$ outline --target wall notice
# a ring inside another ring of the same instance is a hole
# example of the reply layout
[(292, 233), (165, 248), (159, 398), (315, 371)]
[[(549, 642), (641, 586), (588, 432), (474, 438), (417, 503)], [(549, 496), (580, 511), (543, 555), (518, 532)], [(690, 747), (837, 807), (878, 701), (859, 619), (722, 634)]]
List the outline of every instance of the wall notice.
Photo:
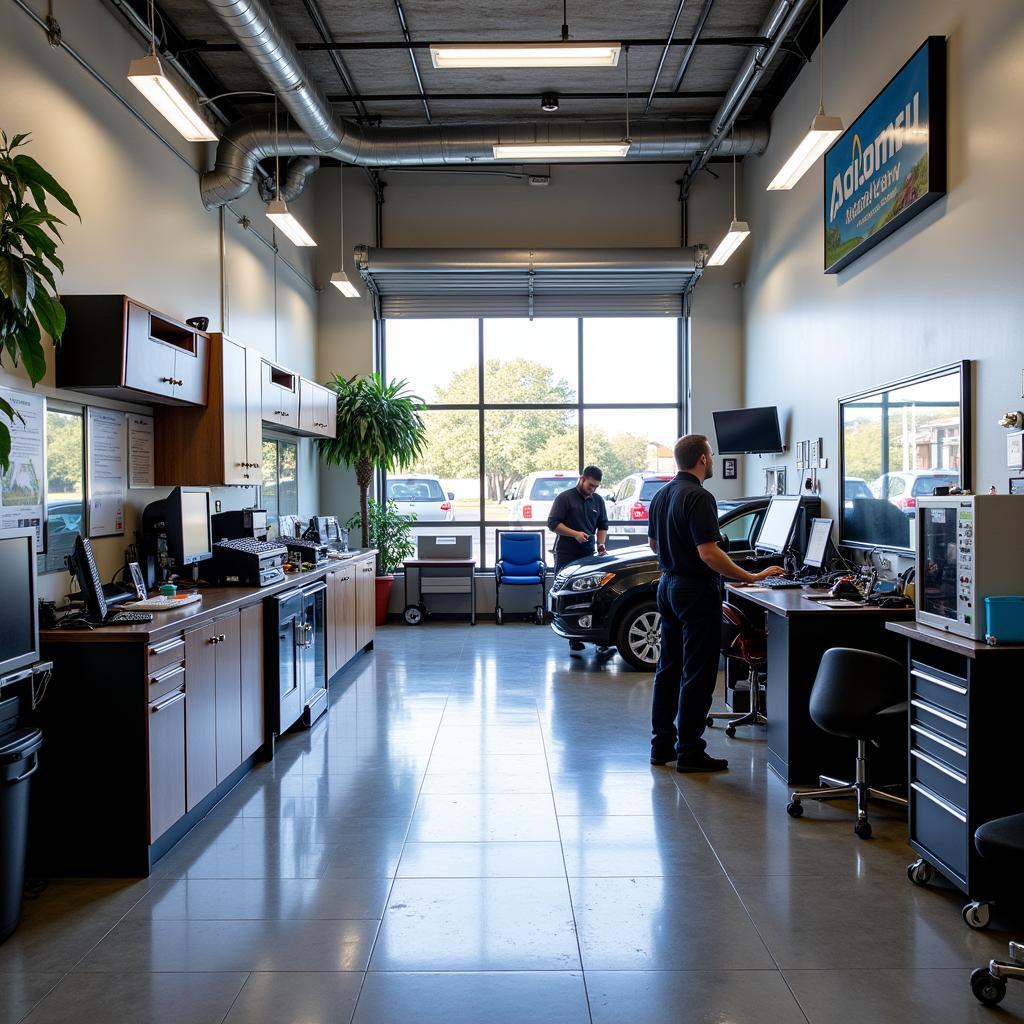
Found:
[(155, 472), (154, 419), (151, 415), (127, 413), (128, 437), (128, 488), (153, 488), (155, 484)]
[(0, 396), (17, 414), (9, 425), (11, 440), (11, 449), (8, 468), (0, 480), (0, 528), (9, 529), (30, 527), (36, 531), (36, 552), (43, 552), (43, 496), (45, 476), (44, 447), (44, 400), (42, 396), (0, 387)]
[(124, 489), (126, 454), (125, 417), (124, 412), (92, 407), (87, 408), (88, 497), (88, 531), (90, 537), (118, 535), (124, 533)]

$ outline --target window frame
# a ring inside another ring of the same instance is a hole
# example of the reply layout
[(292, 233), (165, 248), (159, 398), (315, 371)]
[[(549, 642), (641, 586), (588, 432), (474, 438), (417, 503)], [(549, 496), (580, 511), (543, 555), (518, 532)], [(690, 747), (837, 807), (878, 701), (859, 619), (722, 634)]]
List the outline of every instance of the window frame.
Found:
[[(261, 446), (268, 443), (276, 446), (275, 500), (277, 505), (277, 511), (272, 515), (268, 509), (268, 526), (275, 529), (281, 515), (291, 515), (298, 516), (298, 511), (300, 487), (299, 483), (301, 460), (299, 456), (299, 439), (264, 431), (261, 437)], [(293, 445), (296, 449), (295, 472), (295, 512), (288, 510), (281, 512), (281, 446), (286, 444)], [(265, 505), (265, 486), (263, 474), (261, 469), (260, 494), (260, 501)]]
[[(673, 410), (676, 415), (676, 437), (685, 433), (688, 411), (687, 369), (690, 324), (685, 302), (683, 312), (675, 318), (676, 402), (587, 402), (584, 359), (585, 321), (598, 318), (582, 316), (557, 318), (576, 320), (577, 376), (576, 401), (564, 403), (511, 403), (486, 401), (485, 380), (485, 321), (502, 318), (480, 316), (471, 318), (455, 317), (446, 319), (474, 319), (477, 323), (477, 401), (473, 403), (425, 403), (425, 411), (473, 412), (477, 413), (479, 469), (478, 505), (480, 518), (469, 520), (456, 520), (449, 524), (453, 528), (474, 529), (480, 549), (476, 573), (493, 574), (493, 565), (487, 562), (487, 535), (500, 528), (528, 528), (531, 524), (486, 518), (486, 413), (490, 411), (563, 411), (576, 413), (578, 470), (584, 466), (587, 414), (607, 410)], [(383, 378), (388, 380), (387, 339), (388, 318), (378, 317), (377, 322), (376, 363)], [(387, 473), (382, 470), (377, 473), (376, 493), (385, 494)], [(609, 519), (609, 527), (624, 526), (637, 527), (630, 519)], [(431, 530), (443, 528), (441, 523), (424, 523), (422, 529)], [(664, 320), (664, 317), (636, 317), (624, 319), (649, 320)], [(413, 536), (419, 531), (413, 526)], [(514, 489), (522, 487), (518, 481)]]
[(37, 553), (36, 571), (38, 575), (48, 575), (67, 572), (66, 564), (59, 567), (49, 567), (46, 562), (51, 553), (50, 527), (49, 446), (50, 435), (48, 417), (50, 412), (76, 416), (80, 419), (81, 432), (80, 436), (82, 457), (81, 465), (82, 493), (82, 514), (83, 536), (87, 535), (87, 522), (88, 506), (86, 481), (87, 465), (86, 436), (86, 406), (44, 395), (43, 420), (43, 459), (44, 463), (43, 496), (43, 550)]

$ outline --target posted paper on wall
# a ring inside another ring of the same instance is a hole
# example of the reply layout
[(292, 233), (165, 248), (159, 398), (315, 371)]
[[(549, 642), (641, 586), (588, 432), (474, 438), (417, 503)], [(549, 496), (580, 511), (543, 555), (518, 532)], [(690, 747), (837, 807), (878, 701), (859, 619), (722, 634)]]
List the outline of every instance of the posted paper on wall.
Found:
[(128, 435), (128, 488), (153, 488), (155, 484), (155, 464), (154, 419), (151, 415), (127, 413)]
[(8, 469), (0, 479), (0, 528), (13, 529), (30, 527), (36, 531), (36, 552), (43, 552), (43, 492), (45, 477), (44, 446), (44, 400), (42, 396), (0, 387), (0, 397), (22, 417), (8, 424), (11, 437), (11, 449)]
[(126, 457), (125, 416), (122, 412), (88, 406), (87, 413), (88, 484), (88, 531), (90, 537), (118, 535), (124, 533), (124, 486)]

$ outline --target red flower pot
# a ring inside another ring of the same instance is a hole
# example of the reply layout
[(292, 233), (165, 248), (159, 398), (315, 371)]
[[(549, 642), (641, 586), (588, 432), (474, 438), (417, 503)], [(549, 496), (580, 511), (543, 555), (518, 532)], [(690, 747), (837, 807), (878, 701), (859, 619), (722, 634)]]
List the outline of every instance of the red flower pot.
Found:
[(376, 626), (383, 626), (387, 620), (390, 595), (395, 576), (379, 576), (375, 578), (376, 618)]

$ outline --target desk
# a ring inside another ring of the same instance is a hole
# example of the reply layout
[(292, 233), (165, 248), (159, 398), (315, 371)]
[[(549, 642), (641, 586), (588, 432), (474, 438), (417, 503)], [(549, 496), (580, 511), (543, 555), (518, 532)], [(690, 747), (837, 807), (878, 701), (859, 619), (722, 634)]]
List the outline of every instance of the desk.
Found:
[(995, 892), (973, 842), (974, 831), (983, 822), (1024, 810), (1024, 799), (1014, 773), (1024, 709), (1024, 689), (1019, 685), (1024, 668), (1024, 645), (991, 646), (913, 622), (889, 622), (886, 629), (903, 642), (908, 669), (908, 699), (910, 703), (909, 764), (909, 844), (929, 863), (972, 899), (991, 899)]
[[(476, 563), (474, 558), (456, 559), (410, 559), (403, 562), (405, 570), (405, 612), (412, 608), (422, 609), (423, 588), (422, 584), (424, 576), (460, 578), (468, 576), (468, 591), (470, 599), (470, 624), (475, 626), (476, 616), (476, 582), (475, 571)], [(410, 568), (417, 571), (417, 601), (410, 603), (409, 596), (409, 588)], [(466, 589), (452, 590), (435, 589), (432, 593), (466, 593)], [(422, 618), (417, 618), (411, 621), (407, 615), (405, 620), (411, 624), (417, 624)], [(449, 573), (443, 570), (456, 570)]]
[[(800, 589), (760, 589), (729, 583), (726, 588), (726, 600), (756, 622), (764, 621), (767, 632), (767, 734), (769, 767), (788, 784), (815, 781), (820, 773), (846, 779), (853, 771), (856, 743), (826, 734), (813, 723), (808, 712), (810, 693), (823, 652), (833, 647), (861, 648), (900, 658), (903, 644), (884, 629), (888, 620), (913, 618), (914, 609), (881, 609), (870, 606), (832, 608), (804, 598)], [(884, 782), (893, 769), (902, 779), (903, 753), (888, 760), (885, 755), (875, 758), (875, 777)]]

